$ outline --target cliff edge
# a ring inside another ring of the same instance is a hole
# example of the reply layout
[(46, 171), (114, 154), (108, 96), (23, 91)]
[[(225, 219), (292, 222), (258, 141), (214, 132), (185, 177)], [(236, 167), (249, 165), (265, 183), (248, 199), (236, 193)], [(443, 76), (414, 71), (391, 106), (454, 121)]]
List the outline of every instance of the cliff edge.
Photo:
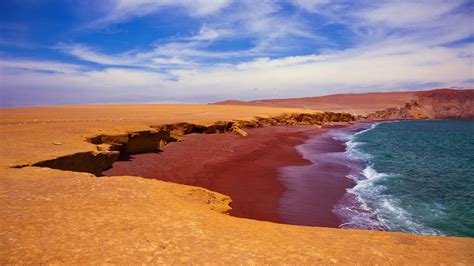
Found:
[(474, 118), (474, 90), (461, 90), (439, 89), (440, 90), (426, 91), (416, 93), (413, 98), (407, 101), (403, 107), (394, 107), (376, 111), (367, 115), (368, 119), (376, 120), (393, 119), (469, 119)]

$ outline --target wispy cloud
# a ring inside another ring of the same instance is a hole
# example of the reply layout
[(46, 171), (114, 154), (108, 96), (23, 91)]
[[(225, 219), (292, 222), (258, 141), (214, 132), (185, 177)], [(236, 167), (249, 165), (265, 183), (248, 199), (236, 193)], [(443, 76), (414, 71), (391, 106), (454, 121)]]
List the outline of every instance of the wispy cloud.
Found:
[(325, 8), (326, 5), (337, 1), (325, 0), (295, 0), (293, 1), (289, 1), (291, 2), (295, 5), (310, 12), (318, 13), (322, 13)]
[(235, 33), (233, 30), (229, 29), (221, 29), (212, 27), (206, 24), (203, 24), (200, 30), (197, 34), (188, 37), (184, 37), (180, 38), (181, 40), (194, 41), (211, 41), (219, 39), (226, 38), (233, 36)]
[(131, 66), (135, 65), (139, 63), (135, 56), (128, 52), (120, 54), (108, 55), (101, 53), (95, 49), (85, 45), (79, 44), (72, 44), (60, 43), (55, 47), (64, 53), (71, 55), (82, 60), (100, 64), (105, 65), (114, 65)]
[[(238, 61), (261, 56), (280, 56), (301, 46), (297, 40), (305, 40), (316, 44), (329, 43), (328, 39), (315, 33), (311, 25), (294, 14), (285, 14), (281, 12), (282, 7), (277, 2), (265, 1), (255, 1), (243, 0), (234, 2), (226, 1), (219, 2), (219, 8), (209, 8), (204, 5), (208, 9), (216, 12), (226, 6), (228, 11), (220, 16), (209, 16), (202, 24), (199, 31), (187, 36), (172, 37), (164, 40), (157, 40), (152, 49), (144, 50), (133, 50), (115, 54), (108, 54), (101, 52), (97, 49), (80, 43), (61, 43), (56, 46), (59, 50), (82, 60), (107, 65), (157, 67), (157, 62), (166, 65), (190, 65), (200, 62), (216, 60)], [(248, 47), (224, 51), (212, 49), (213, 45), (222, 41), (233, 42), (245, 39), (249, 43)], [(157, 4), (153, 1), (132, 1), (132, 3), (123, 4), (118, 6), (132, 6), (131, 12), (138, 16), (148, 14), (133, 11), (142, 6), (152, 5), (160, 8), (171, 4), (171, 2), (164, 1)], [(195, 2), (188, 1), (177, 2), (172, 5), (195, 5)]]
[(434, 21), (437, 24), (445, 19), (450, 19), (446, 16), (440, 17), (450, 13), (463, 4), (465, 1), (452, 0), (454, 1), (437, 0), (423, 1), (385, 1), (375, 2), (375, 6), (368, 6), (355, 14), (367, 23), (380, 23), (389, 27), (410, 28), (422, 26), (432, 26)]
[(80, 65), (71, 64), (54, 61), (49, 61), (25, 59), (0, 59), (0, 70), (7, 76), (7, 71), (20, 73), (22, 75), (24, 71), (37, 72), (44, 72), (70, 74), (76, 74), (86, 69), (86, 68)]
[[(278, 58), (280, 59), (260, 58), (245, 63), (220, 65), (203, 65), (190, 69), (174, 69), (165, 74), (156, 71), (140, 69), (107, 68), (102, 70), (86, 70), (61, 74), (55, 73), (31, 72), (6, 75), (3, 80), (4, 84), (19, 89), (29, 89), (35, 83), (34, 93), (50, 93), (67, 88), (73, 91), (93, 90), (98, 99), (108, 99), (114, 101), (117, 96), (134, 98), (138, 95), (148, 95), (148, 100), (175, 99), (193, 101), (200, 97), (208, 100), (206, 101), (232, 98), (249, 99), (275, 97), (292, 97), (346, 92), (392, 90), (419, 88), (418, 84), (437, 84), (441, 86), (471, 86), (466, 80), (474, 75), (472, 65), (474, 44), (467, 44), (454, 48), (446, 48), (440, 47), (428, 49), (424, 47), (385, 47), (381, 50), (372, 50), (364, 48), (356, 48), (341, 52), (322, 55), (313, 55)], [(64, 99), (76, 94), (65, 94)]]
[(122, 23), (134, 18), (152, 14), (162, 9), (173, 7), (177, 7), (182, 9), (182, 11), (192, 16), (200, 17), (213, 14), (224, 8), (230, 4), (230, 0), (214, 0), (210, 1), (206, 0), (162, 0), (158, 1), (154, 0), (113, 0), (111, 1), (105, 1), (102, 3), (103, 17), (94, 21), (87, 26), (92, 27), (102, 27), (117, 23)]

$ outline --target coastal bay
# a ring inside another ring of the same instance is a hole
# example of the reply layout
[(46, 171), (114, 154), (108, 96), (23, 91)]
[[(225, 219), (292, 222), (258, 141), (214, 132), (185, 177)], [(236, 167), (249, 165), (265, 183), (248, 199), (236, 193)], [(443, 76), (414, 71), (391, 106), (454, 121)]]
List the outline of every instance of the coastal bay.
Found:
[[(118, 154), (104, 149), (121, 148), (97, 141), (128, 141), (124, 147), (135, 151), (143, 147), (138, 140), (148, 143), (147, 136), (154, 140), (151, 126), (171, 124), (182, 125), (183, 120), (196, 125), (217, 125), (218, 121), (229, 120), (254, 122), (258, 119), (278, 123), (292, 118), (284, 113), (307, 113), (320, 118), (321, 112), (311, 110), (253, 107), (195, 105), (100, 105), (96, 106), (75, 106), (2, 109), (0, 136), (3, 140), (0, 181), (1, 227), (0, 259), (2, 263), (42, 262), (47, 263), (118, 263), (122, 261), (160, 263), (238, 262), (287, 263), (315, 262), (328, 263), (379, 262), (407, 263), (411, 262), (435, 263), (472, 262), (472, 238), (421, 236), (401, 233), (286, 225), (229, 216), (231, 197), (201, 188), (135, 176), (97, 176), (87, 172), (50, 168), (55, 167), (82, 170), (92, 166), (103, 167), (103, 154)], [(230, 133), (199, 136), (210, 136), (245, 138)], [(299, 156), (293, 163), (302, 166), (310, 164)], [(39, 162), (50, 162), (49, 166), (33, 166)], [(172, 142), (167, 145), (187, 145), (183, 142)], [(291, 145), (291, 151), (295, 153), (294, 146), (298, 141)], [(263, 134), (261, 139), (269, 138), (269, 134)], [(183, 155), (176, 160), (187, 160)], [(269, 117), (279, 117), (275, 121)], [(411, 252), (416, 247), (417, 253)]]
[[(248, 136), (243, 138), (234, 134), (218, 134), (208, 135), (196, 134), (188, 135), (183, 142), (171, 143), (163, 148), (163, 152), (133, 155), (125, 160), (115, 162), (112, 168), (102, 173), (108, 176), (133, 175), (201, 187), (230, 196), (232, 200), (230, 215), (238, 217), (281, 223), (332, 227), (336, 228), (342, 223), (332, 212), (333, 208), (353, 183), (345, 177), (348, 169), (341, 165), (339, 171), (333, 171), (328, 177), (327, 172), (310, 170), (305, 172), (311, 175), (313, 187), (320, 188), (303, 195), (301, 190), (291, 190), (288, 183), (294, 178), (286, 181), (281, 180), (281, 168), (289, 166), (312, 166), (312, 162), (303, 158), (303, 155), (295, 148), (311, 138), (321, 136), (322, 145), (316, 148), (321, 153), (329, 152), (335, 149), (344, 151), (344, 144), (325, 135), (329, 131), (342, 126), (330, 126), (323, 128), (316, 128), (312, 126), (268, 126), (260, 128), (247, 129)], [(303, 197), (310, 205), (299, 202), (282, 201), (282, 198), (289, 199), (293, 197)], [(328, 161), (317, 167), (334, 169), (333, 162)]]

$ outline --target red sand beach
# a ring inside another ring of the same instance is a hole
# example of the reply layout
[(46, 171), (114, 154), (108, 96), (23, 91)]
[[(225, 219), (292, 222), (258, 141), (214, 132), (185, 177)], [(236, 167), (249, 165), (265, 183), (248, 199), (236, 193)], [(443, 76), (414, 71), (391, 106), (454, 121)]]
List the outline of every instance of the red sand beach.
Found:
[[(350, 171), (347, 167), (326, 162), (316, 165), (304, 159), (294, 146), (302, 144), (309, 138), (322, 137), (317, 147), (322, 152), (345, 149), (340, 143), (322, 134), (331, 128), (318, 129), (310, 126), (298, 126), (292, 127), (274, 126), (246, 130), (249, 136), (243, 137), (232, 134), (195, 134), (187, 135), (185, 142), (171, 143), (165, 147), (161, 153), (154, 153), (134, 155), (129, 160), (116, 162), (104, 175), (134, 175), (202, 187), (230, 196), (233, 200), (230, 214), (234, 216), (281, 223), (338, 227), (342, 222), (332, 212), (333, 207), (344, 195), (347, 188), (354, 184), (344, 176)], [(279, 168), (286, 166), (312, 166), (321, 171), (312, 172), (310, 181), (306, 180), (305, 186), (312, 189), (311, 193), (305, 193), (292, 186), (301, 181), (286, 178), (283, 183)], [(300, 207), (302, 203), (306, 207)]]
[(296, 147), (299, 152), (304, 158), (309, 160), (312, 164), (300, 166), (288, 166), (280, 168), (278, 178), (284, 185), (286, 189), (280, 198), (279, 210), (278, 211), (284, 223), (299, 225), (334, 227), (340, 227), (342, 218), (334, 213), (334, 208), (341, 200), (341, 195), (345, 195), (347, 188), (351, 188), (355, 185), (355, 181), (346, 176), (360, 170), (360, 162), (350, 159), (346, 153), (346, 145), (347, 137), (366, 128), (370, 124), (356, 124), (332, 130), (327, 133), (313, 135), (303, 144)]

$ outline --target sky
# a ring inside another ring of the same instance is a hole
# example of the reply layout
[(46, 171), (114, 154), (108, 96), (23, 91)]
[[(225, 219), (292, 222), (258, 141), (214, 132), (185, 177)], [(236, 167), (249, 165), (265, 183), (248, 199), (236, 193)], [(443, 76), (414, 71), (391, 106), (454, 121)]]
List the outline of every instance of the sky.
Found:
[(205, 103), (229, 99), (245, 100), (315, 96), (339, 93), (416, 90), (446, 87), (459, 88), (474, 88), (474, 0), (400, 0), (396, 1), (298, 0), (103, 0), (1, 0), (0, 5), (0, 101), (1, 107), (105, 103)]

